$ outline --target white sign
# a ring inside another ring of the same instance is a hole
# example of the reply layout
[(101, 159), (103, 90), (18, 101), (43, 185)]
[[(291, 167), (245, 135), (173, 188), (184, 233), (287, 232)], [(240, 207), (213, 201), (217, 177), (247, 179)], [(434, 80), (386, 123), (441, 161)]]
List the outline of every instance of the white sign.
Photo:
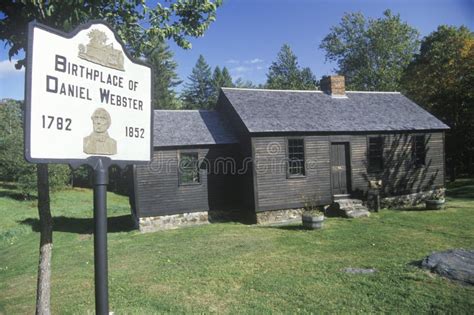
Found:
[(101, 22), (83, 26), (70, 34), (65, 34), (45, 26), (35, 23), (30, 24), (29, 35), (26, 94), (25, 154), (28, 161), (35, 162), (69, 163), (95, 156), (107, 157), (114, 161), (141, 163), (150, 161), (152, 149), (151, 70), (149, 66), (130, 59), (113, 31)]

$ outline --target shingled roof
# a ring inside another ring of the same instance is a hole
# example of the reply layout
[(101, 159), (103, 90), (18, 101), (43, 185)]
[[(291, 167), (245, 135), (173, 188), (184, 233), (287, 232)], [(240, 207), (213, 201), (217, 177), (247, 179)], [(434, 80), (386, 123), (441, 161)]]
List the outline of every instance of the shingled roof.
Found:
[(222, 88), (222, 92), (234, 108), (247, 128), (251, 133), (266, 132), (358, 132), (381, 131), (438, 130), (449, 129), (449, 127), (406, 97), (397, 92), (346, 92), (346, 98), (336, 98), (320, 91), (293, 91), (229, 88)]
[(226, 144), (237, 143), (238, 141), (229, 128), (227, 128), (220, 114), (214, 111), (200, 110), (154, 110), (154, 146), (162, 147), (167, 146), (205, 145)]

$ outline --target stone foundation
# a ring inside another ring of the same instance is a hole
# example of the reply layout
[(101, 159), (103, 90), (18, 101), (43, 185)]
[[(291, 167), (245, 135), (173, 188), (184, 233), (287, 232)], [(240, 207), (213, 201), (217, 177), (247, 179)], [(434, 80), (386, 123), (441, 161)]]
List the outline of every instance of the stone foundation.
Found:
[(184, 214), (167, 215), (152, 217), (145, 217), (139, 218), (138, 222), (138, 228), (142, 233), (173, 229), (190, 226), (200, 225), (209, 223), (208, 212), (203, 210), (202, 212), (182, 213)]
[[(207, 224), (211, 221), (218, 222), (233, 220), (232, 221), (236, 220), (236, 215), (242, 215), (242, 211), (233, 211), (213, 212), (209, 214), (205, 211), (152, 217), (135, 218), (138, 227), (141, 232), (149, 232), (172, 229), (183, 227)], [(301, 217), (303, 210), (301, 207), (296, 209), (274, 210), (259, 212), (255, 214), (255, 222), (258, 224), (272, 224), (287, 223), (297, 221), (301, 221)], [(381, 198), (381, 208), (403, 208), (416, 206), (432, 196), (435, 190), (390, 197)], [(442, 194), (444, 195), (446, 189), (442, 188)]]
[(297, 221), (297, 220), (301, 221), (301, 217), (303, 210), (302, 208), (298, 209), (276, 210), (260, 212), (256, 213), (256, 220), (257, 224), (271, 224), (286, 223), (292, 221)]
[(242, 209), (236, 208), (235, 209), (217, 210), (210, 210), (208, 213), (208, 219), (210, 223), (237, 222), (246, 224), (250, 224), (255, 223), (250, 216), (251, 213)]
[[(434, 194), (435, 190), (427, 191), (409, 194), (383, 198), (381, 200), (381, 208), (401, 208), (412, 207), (417, 205), (423, 202)], [(443, 197), (445, 193), (445, 188), (441, 188)]]

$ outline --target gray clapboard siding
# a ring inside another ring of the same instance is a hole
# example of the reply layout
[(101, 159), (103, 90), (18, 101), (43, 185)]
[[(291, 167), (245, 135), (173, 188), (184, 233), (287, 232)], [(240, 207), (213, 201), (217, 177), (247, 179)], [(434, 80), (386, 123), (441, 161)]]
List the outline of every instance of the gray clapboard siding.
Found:
[(252, 138), (253, 145), (255, 153), (255, 179), (257, 192), (256, 197), (256, 207), (257, 211), (300, 207), (303, 205), (305, 198), (316, 196), (323, 203), (329, 201), (330, 195), (329, 150), (329, 143), (326, 136), (306, 136), (305, 138), (306, 176), (298, 178), (288, 178), (287, 174), (286, 161), (287, 156), (286, 149), (287, 137), (264, 137)]
[[(287, 153), (286, 149), (288, 137), (280, 136), (276, 137), (266, 136), (252, 137), (252, 143), (255, 166), (254, 178), (256, 191), (255, 196), (256, 211), (272, 210), (299, 207), (303, 206), (305, 197), (314, 196), (319, 199), (321, 204), (328, 203), (332, 199), (330, 168), (330, 143), (335, 142), (349, 142), (350, 158), (349, 165), (351, 169), (350, 184), (353, 192), (365, 193), (368, 188), (368, 180), (382, 179), (384, 186), (383, 195), (394, 195), (427, 190), (444, 185), (444, 151), (443, 132), (424, 133), (426, 138), (426, 165), (422, 167), (416, 167), (412, 161), (412, 143), (414, 134), (409, 133), (391, 134), (316, 135), (303, 134), (299, 137), (304, 138), (305, 147), (306, 175), (300, 178), (288, 178), (286, 166)], [(382, 136), (384, 140), (384, 168), (382, 172), (376, 173), (368, 173), (367, 168), (368, 158), (367, 154), (368, 140), (372, 136)]]
[[(365, 172), (357, 173), (359, 186), (362, 190), (366, 189), (366, 180), (381, 179), (384, 184), (383, 194), (388, 195), (396, 195), (427, 190), (444, 185), (444, 153), (443, 132), (434, 132), (432, 133), (424, 133), (426, 141), (426, 165), (419, 167), (413, 164), (412, 151), (413, 136), (421, 133), (414, 134), (410, 133), (384, 135), (384, 171), (377, 173), (369, 173)], [(367, 135), (368, 138), (373, 135)]]
[[(241, 183), (239, 177), (232, 174), (224, 174), (208, 171), (207, 167), (213, 167), (217, 158), (229, 157), (235, 159), (233, 155), (236, 151), (230, 144), (225, 146), (201, 147), (197, 148), (189, 147), (178, 149), (158, 149), (154, 152), (153, 161), (148, 165), (136, 166), (134, 174), (136, 186), (135, 195), (135, 211), (139, 217), (175, 214), (188, 212), (207, 211), (211, 209), (220, 208), (238, 207), (241, 199)], [(178, 156), (180, 152), (198, 152), (199, 159), (206, 159), (210, 164), (203, 163), (200, 173), (200, 184), (180, 185), (178, 173)]]

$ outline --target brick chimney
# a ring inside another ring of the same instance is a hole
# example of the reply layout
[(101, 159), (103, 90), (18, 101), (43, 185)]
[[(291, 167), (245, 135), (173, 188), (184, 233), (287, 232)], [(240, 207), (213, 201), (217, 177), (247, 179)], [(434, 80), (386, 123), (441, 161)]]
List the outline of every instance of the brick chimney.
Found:
[(345, 77), (343, 76), (337, 75), (334, 75), (330, 76), (323, 76), (323, 77), (320, 82), (321, 88), (322, 91), (327, 94), (331, 95), (333, 97), (346, 97), (345, 90)]

